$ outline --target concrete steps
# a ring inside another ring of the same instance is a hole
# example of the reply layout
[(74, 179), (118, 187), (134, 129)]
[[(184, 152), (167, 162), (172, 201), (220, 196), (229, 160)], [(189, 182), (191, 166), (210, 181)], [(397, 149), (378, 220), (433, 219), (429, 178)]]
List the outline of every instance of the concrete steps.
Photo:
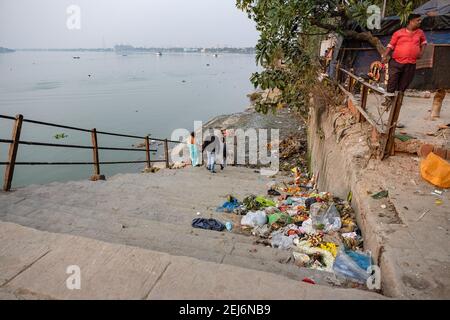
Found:
[(313, 278), (317, 283), (326, 285), (334, 281), (334, 274), (297, 267), (291, 263), (283, 263), (290, 257), (290, 252), (254, 244), (255, 238), (236, 233), (210, 231), (191, 228), (191, 220), (197, 217), (196, 212), (201, 212), (201, 217), (211, 217), (224, 221), (241, 218), (225, 213), (215, 213), (215, 208), (224, 201), (227, 194), (232, 194), (240, 199), (249, 194), (266, 194), (266, 184), (273, 179), (261, 176), (250, 169), (235, 167), (229, 167), (214, 175), (201, 168), (188, 168), (181, 170), (162, 170), (155, 174), (121, 174), (101, 182), (80, 181), (24, 187), (8, 194), (0, 193), (0, 220), (15, 223), (43, 231), (81, 236), (118, 244), (123, 244), (216, 263), (233, 265), (249, 269), (274, 273), (298, 281), (306, 277)]

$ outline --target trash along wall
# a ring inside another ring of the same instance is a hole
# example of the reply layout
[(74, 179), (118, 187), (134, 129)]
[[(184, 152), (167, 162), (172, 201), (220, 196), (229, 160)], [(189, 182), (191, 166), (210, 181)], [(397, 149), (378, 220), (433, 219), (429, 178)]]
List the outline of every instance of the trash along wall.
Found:
[(390, 287), (391, 272), (389, 264), (386, 264), (383, 255), (382, 239), (377, 235), (375, 226), (377, 222), (369, 213), (369, 208), (362, 191), (360, 171), (366, 166), (372, 156), (366, 139), (361, 134), (361, 128), (353, 123), (351, 117), (340, 117), (346, 112), (327, 104), (325, 100), (318, 98), (312, 98), (311, 103), (314, 107), (310, 109), (308, 121), (308, 149), (309, 169), (316, 178), (319, 190), (326, 190), (340, 198), (349, 200), (354, 210), (357, 222), (362, 234), (364, 243), (364, 250), (371, 252), (373, 262), (381, 268), (382, 281), (381, 290), (384, 295), (395, 297), (401, 295), (396, 289)]

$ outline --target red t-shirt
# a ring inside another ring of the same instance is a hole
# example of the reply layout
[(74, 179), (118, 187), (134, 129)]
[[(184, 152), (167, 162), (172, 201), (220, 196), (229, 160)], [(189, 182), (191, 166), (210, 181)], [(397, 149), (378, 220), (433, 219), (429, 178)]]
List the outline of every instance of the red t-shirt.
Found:
[(402, 28), (394, 33), (388, 46), (393, 50), (392, 58), (399, 63), (404, 64), (408, 63), (415, 64), (418, 56), (419, 56), (421, 46), (427, 44), (426, 38), (424, 33), (420, 28), (414, 31), (410, 31), (406, 28)]

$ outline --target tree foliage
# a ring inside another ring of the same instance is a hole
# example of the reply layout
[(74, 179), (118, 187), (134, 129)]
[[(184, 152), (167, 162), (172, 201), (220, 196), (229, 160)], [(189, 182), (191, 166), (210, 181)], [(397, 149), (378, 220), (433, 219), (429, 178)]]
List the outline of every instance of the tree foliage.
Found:
[[(281, 90), (281, 95), (277, 100), (257, 101), (256, 106), (257, 110), (265, 113), (283, 105), (288, 105), (301, 111), (306, 111), (307, 102), (311, 88), (315, 85), (319, 66), (318, 59), (318, 47), (323, 36), (331, 31), (348, 38), (366, 41), (375, 47), (382, 54), (385, 49), (380, 40), (367, 29), (367, 7), (375, 3), (381, 8), (384, 0), (237, 0), (236, 5), (239, 9), (247, 13), (248, 17), (256, 22), (256, 27), (260, 34), (256, 49), (256, 61), (265, 68), (264, 71), (253, 74), (251, 80), (255, 87), (259, 87), (264, 90), (277, 88)], [(427, 1), (423, 0), (387, 0), (386, 15), (398, 14), (405, 22), (407, 16), (416, 7)]]

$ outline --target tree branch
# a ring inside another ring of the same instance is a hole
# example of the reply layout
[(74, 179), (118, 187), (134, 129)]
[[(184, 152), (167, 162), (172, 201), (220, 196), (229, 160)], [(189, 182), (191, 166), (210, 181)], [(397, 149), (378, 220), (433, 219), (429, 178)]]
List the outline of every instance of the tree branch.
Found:
[(320, 28), (330, 31), (336, 32), (342, 34), (346, 38), (364, 41), (366, 41), (370, 44), (377, 50), (380, 55), (383, 55), (386, 49), (383, 45), (378, 37), (373, 36), (371, 32), (358, 32), (351, 30), (340, 30), (337, 26), (319, 21), (315, 19), (310, 19), (310, 23)]

